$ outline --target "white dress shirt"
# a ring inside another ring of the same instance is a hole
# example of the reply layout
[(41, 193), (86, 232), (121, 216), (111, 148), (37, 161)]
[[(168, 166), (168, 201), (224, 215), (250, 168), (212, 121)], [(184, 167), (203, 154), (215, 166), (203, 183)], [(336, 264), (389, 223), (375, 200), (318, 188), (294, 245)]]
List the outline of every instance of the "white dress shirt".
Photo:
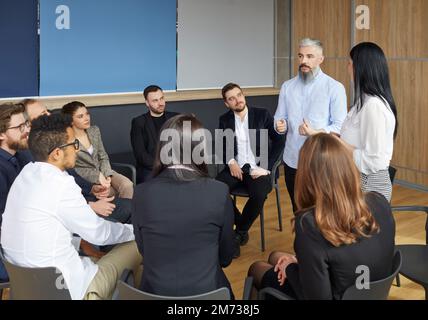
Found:
[(249, 133), (248, 114), (248, 110), (247, 112), (242, 120), (239, 116), (235, 114), (235, 133), (237, 144), (237, 152), (236, 161), (241, 169), (246, 163), (250, 164), (252, 169), (257, 168), (255, 157), (252, 151), (251, 147), (251, 143)]
[(339, 133), (341, 129), (342, 123), (346, 116), (347, 108), (346, 92), (344, 86), (339, 82), (319, 70), (313, 81), (304, 82), (300, 75), (287, 81), (282, 85), (279, 97), (277, 109), (274, 117), (275, 129), (277, 120), (286, 120), (287, 125), (286, 140), (283, 158), (284, 162), (291, 168), (297, 168), (299, 152), (307, 137), (299, 134), (299, 126), (303, 124), (303, 119), (309, 122), (310, 126), (314, 129), (318, 130), (322, 129), (328, 133), (332, 132)]
[(127, 225), (109, 222), (97, 216), (85, 201), (80, 189), (72, 176), (50, 164), (42, 162), (34, 162), (25, 166), (14, 182), (9, 192), (2, 223), (1, 242), (7, 260), (17, 265), (27, 267), (56, 267), (62, 274), (73, 299), (83, 299), (88, 287), (98, 270), (98, 266), (87, 257), (80, 258), (72, 243), (72, 234), (76, 233), (89, 242), (98, 245), (105, 245), (131, 241), (134, 237), (132, 225)]
[(342, 126), (341, 137), (344, 141), (356, 148), (353, 154), (354, 161), (361, 172), (367, 175), (383, 170), (388, 169), (393, 152), (393, 138), (395, 126), (395, 117), (387, 102), (382, 100), (378, 97), (366, 95), (364, 105), (358, 113), (355, 105), (349, 112)]

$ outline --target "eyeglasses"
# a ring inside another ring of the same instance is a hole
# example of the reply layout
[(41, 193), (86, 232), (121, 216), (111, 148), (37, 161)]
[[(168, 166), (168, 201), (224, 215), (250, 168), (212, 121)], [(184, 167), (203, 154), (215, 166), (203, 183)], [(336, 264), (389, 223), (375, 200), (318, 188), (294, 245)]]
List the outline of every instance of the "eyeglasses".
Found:
[(27, 121), (24, 122), (16, 126), (11, 127), (7, 128), (7, 130), (12, 129), (19, 128), (19, 130), (22, 134), (25, 130), (25, 128), (30, 128), (31, 126), (31, 122), (27, 120)]
[(76, 150), (79, 150), (80, 146), (80, 143), (78, 139), (75, 139), (74, 142), (69, 143), (55, 147), (52, 148), (48, 153), (48, 154), (52, 153), (55, 149), (59, 148), (60, 149), (65, 148), (69, 146), (74, 146), (75, 151)]

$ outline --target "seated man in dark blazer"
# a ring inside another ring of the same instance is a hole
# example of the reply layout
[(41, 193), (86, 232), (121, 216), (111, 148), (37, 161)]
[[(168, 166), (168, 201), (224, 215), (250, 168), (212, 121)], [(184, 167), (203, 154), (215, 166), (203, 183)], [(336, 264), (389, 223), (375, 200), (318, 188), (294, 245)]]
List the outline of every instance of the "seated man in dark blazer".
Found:
[[(245, 97), (239, 85), (232, 83), (223, 86), (222, 93), (223, 99), (229, 111), (221, 116), (219, 120), (219, 128), (223, 130), (231, 129), (234, 133), (233, 153), (228, 157), (227, 148), (232, 147), (227, 145), (227, 140), (223, 144), (223, 160), (227, 167), (219, 173), (216, 179), (228, 185), (231, 190), (241, 185), (245, 186), (249, 194), (249, 198), (242, 213), (235, 207), (235, 239), (239, 244), (235, 253), (235, 258), (240, 255), (239, 245), (245, 245), (248, 241), (248, 231), (262, 210), (265, 201), (272, 187), (271, 182), (270, 172), (276, 159), (280, 156), (284, 145), (284, 137), (275, 131), (273, 125), (273, 118), (266, 109), (252, 108), (247, 106)], [(269, 138), (271, 143), (269, 148)]]
[[(0, 227), (2, 222), (2, 215), (5, 209), (6, 202), (9, 191), (15, 179), (23, 167), (33, 159), (28, 151), (28, 137), (30, 129), (30, 123), (26, 121), (23, 114), (24, 110), (23, 105), (8, 104), (0, 105)], [(0, 260), (0, 282), (8, 281), (8, 276), (2, 263)]]
[(151, 176), (156, 150), (157, 143), (160, 135), (160, 130), (163, 124), (170, 118), (178, 114), (177, 113), (165, 111), (166, 103), (162, 89), (158, 86), (154, 85), (150, 85), (144, 89), (144, 96), (146, 104), (149, 110), (147, 113), (137, 117), (132, 120), (131, 135), (131, 142), (135, 159), (136, 159), (137, 179), (137, 184), (149, 180)]

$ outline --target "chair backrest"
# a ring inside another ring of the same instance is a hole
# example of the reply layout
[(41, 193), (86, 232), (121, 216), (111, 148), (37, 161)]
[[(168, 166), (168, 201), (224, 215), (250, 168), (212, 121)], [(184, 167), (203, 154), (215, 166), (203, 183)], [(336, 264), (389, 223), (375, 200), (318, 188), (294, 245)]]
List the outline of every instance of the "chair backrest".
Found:
[(386, 300), (389, 294), (390, 288), (394, 279), (398, 273), (401, 267), (402, 261), (401, 252), (396, 250), (393, 260), (393, 270), (391, 274), (387, 277), (383, 279), (375, 281), (370, 282), (370, 286), (369, 289), (359, 289), (354, 285), (348, 288), (344, 293), (341, 300)]
[(197, 295), (177, 297), (157, 295), (141, 291), (120, 280), (119, 280), (117, 285), (118, 295), (117, 299), (120, 300), (231, 300), (229, 289), (225, 287), (206, 293)]
[(72, 300), (69, 291), (65, 286), (62, 274), (54, 267), (40, 268), (30, 268), (17, 266), (7, 261), (0, 249), (0, 256), (6, 268), (10, 281), (10, 300)]
[(275, 161), (272, 168), (271, 177), (271, 183), (273, 187), (279, 176), (280, 175), (278, 170), (283, 161), (283, 156), (284, 150), (282, 150), (278, 157)]

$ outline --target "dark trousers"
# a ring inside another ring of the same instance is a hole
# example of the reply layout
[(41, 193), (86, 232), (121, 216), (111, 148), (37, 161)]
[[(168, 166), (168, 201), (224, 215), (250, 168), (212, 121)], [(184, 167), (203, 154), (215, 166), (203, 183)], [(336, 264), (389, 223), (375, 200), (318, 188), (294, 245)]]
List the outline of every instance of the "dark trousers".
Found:
[(263, 208), (267, 196), (272, 189), (271, 182), (271, 175), (264, 176), (254, 179), (250, 176), (248, 172), (243, 172), (243, 182), (232, 176), (228, 167), (217, 175), (216, 179), (228, 185), (230, 191), (238, 187), (245, 187), (249, 193), (249, 198), (241, 214), (235, 205), (235, 223), (237, 231), (248, 231), (253, 223), (257, 218)]
[(131, 222), (132, 206), (132, 200), (130, 199), (122, 198), (118, 198), (113, 200), (113, 202), (116, 206), (116, 207), (110, 216), (106, 217), (105, 218), (105, 219), (113, 222), (117, 222), (125, 224), (129, 224), (133, 222)]
[[(131, 223), (131, 217), (133, 208), (132, 207), (132, 201), (131, 199), (121, 198), (116, 198), (112, 201), (116, 206), (111, 215), (110, 215), (106, 217), (100, 215), (100, 217), (113, 222), (119, 222), (124, 224), (128, 224)], [(87, 202), (95, 202), (98, 200), (95, 196), (91, 195), (86, 195), (85, 198)]]
[(293, 211), (294, 213), (297, 209), (297, 207), (295, 203), (294, 196), (295, 179), (297, 170), (288, 166), (288, 165), (284, 163), (285, 179), (286, 186), (291, 200)]

